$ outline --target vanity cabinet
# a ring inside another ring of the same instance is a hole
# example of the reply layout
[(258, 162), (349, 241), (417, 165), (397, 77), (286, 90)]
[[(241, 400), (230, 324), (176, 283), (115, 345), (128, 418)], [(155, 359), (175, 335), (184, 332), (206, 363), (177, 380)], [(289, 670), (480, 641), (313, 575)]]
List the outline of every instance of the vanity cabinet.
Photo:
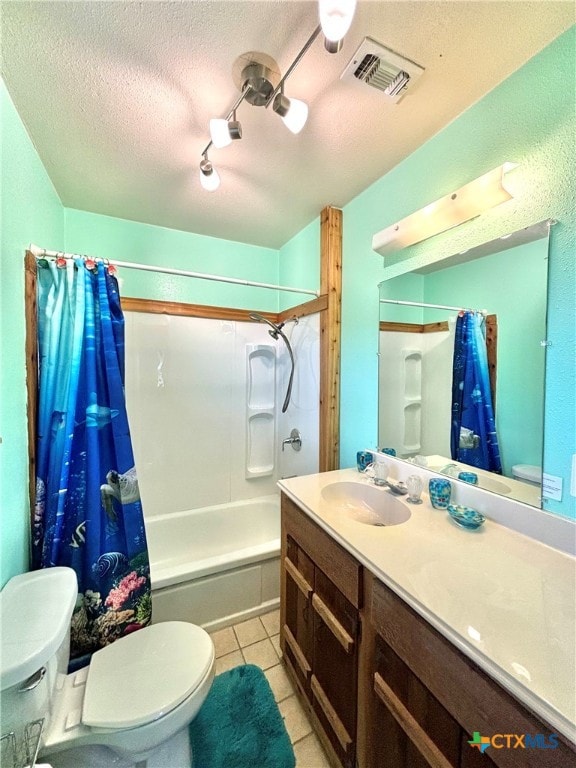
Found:
[[(370, 619), (375, 635), (366, 683), (371, 686), (372, 706), (368, 708), (370, 715), (366, 768), (425, 768), (489, 768), (496, 765), (505, 768), (561, 768), (576, 764), (576, 754), (560, 737), (556, 748), (520, 748), (515, 736), (540, 734), (540, 744), (546, 743), (553, 730), (521, 705), (467, 657), (459, 651), (385, 585), (374, 579), (371, 591)], [(483, 736), (503, 735), (498, 742), (501, 748), (490, 746), (483, 754), (468, 743), (476, 731)], [(510, 746), (506, 747), (507, 733)]]
[(281, 643), (287, 669), (308, 706), (308, 712), (330, 756), (346, 768), (353, 768), (356, 764), (357, 700), (359, 621), (359, 610), (362, 593), (362, 568), (356, 560), (310, 519), (288, 498), (282, 497), (282, 562)]
[[(287, 672), (294, 682), (313, 725), (334, 767), (357, 768), (561, 768), (576, 765), (576, 749), (559, 735), (556, 748), (551, 748), (550, 735), (556, 732), (532, 714), (351, 555), (283, 493), (282, 514), (281, 643)], [(476, 731), (483, 737), (502, 733), (501, 748), (490, 746), (483, 754), (468, 743)], [(519, 748), (515, 735), (530, 734), (542, 748)], [(508, 733), (510, 748), (505, 747)]]

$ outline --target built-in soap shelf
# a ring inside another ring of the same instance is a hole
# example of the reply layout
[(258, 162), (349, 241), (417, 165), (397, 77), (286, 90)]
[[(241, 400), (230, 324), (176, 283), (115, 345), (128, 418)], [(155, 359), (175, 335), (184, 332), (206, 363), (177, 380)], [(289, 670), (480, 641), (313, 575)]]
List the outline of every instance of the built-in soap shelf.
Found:
[(246, 479), (273, 475), (275, 465), (276, 373), (276, 358), (275, 349), (272, 345), (248, 344), (246, 348), (247, 368)]
[(422, 406), (421, 402), (422, 380), (422, 351), (415, 349), (402, 349), (402, 361), (404, 373), (403, 412), (403, 443), (401, 449), (403, 455), (420, 452), (421, 447), (421, 420)]

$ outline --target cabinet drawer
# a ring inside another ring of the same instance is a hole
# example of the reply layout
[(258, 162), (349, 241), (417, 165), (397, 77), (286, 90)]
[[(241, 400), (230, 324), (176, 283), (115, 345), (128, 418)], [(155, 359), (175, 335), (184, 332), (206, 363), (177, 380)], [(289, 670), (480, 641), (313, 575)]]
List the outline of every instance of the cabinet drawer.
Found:
[(357, 608), (361, 607), (362, 584), (361, 580), (362, 566), (345, 550), (303, 512), (283, 493), (281, 499), (283, 522), (287, 532), (303, 550), (309, 554), (313, 553), (313, 559), (315, 563), (326, 575), (350, 602)]
[[(482, 735), (502, 734), (550, 734), (552, 730), (526, 709), (491, 679), (473, 662), (460, 652), (382, 583), (375, 581), (372, 597), (371, 612), (372, 623), (378, 633), (447, 711), (469, 735), (479, 731)], [(558, 768), (575, 763), (574, 751), (562, 740), (556, 749), (507, 749), (491, 750), (491, 758), (499, 766), (520, 766), (524, 768)]]

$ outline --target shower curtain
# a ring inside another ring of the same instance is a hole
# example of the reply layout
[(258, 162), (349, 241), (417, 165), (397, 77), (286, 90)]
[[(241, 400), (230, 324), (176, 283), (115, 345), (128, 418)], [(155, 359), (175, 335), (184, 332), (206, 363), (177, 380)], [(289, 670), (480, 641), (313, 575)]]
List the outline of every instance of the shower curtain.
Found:
[(485, 332), (485, 318), (481, 313), (463, 312), (457, 317), (453, 363), (451, 443), (451, 458), (470, 465), (498, 473), (502, 472), (489, 377)]
[(39, 375), (37, 435), (37, 471), (32, 543), (34, 567), (69, 566), (76, 571), (80, 592), (71, 623), (71, 658), (89, 658), (90, 653), (149, 623), (151, 616), (151, 594), (147, 544), (124, 397), (124, 322), (116, 279), (102, 262), (80, 259), (38, 262), (37, 278)]

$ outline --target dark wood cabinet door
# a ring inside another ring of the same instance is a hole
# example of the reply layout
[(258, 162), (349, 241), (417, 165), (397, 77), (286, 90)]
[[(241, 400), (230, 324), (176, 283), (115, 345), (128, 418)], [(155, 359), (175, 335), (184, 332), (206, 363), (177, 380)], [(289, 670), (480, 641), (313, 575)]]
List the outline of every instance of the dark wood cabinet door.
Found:
[(374, 731), (371, 738), (376, 754), (372, 765), (394, 768), (459, 768), (462, 738), (462, 729), (458, 723), (411, 671), (383, 639), (377, 636), (374, 678), (374, 693), (378, 702), (372, 727)]
[(306, 695), (310, 698), (310, 680), (312, 671), (313, 651), (313, 637), (314, 627), (311, 602), (314, 584), (314, 565), (310, 559), (289, 535), (287, 539), (286, 555), (283, 566), (284, 571), (286, 600), (285, 609), (285, 623), (282, 629), (284, 640), (284, 653), (291, 665)]
[(314, 645), (312, 691), (314, 709), (343, 765), (352, 767), (355, 763), (355, 750), (357, 711), (358, 638), (358, 611), (333, 584), (320, 569), (315, 568), (315, 591), (312, 598), (314, 618)]

